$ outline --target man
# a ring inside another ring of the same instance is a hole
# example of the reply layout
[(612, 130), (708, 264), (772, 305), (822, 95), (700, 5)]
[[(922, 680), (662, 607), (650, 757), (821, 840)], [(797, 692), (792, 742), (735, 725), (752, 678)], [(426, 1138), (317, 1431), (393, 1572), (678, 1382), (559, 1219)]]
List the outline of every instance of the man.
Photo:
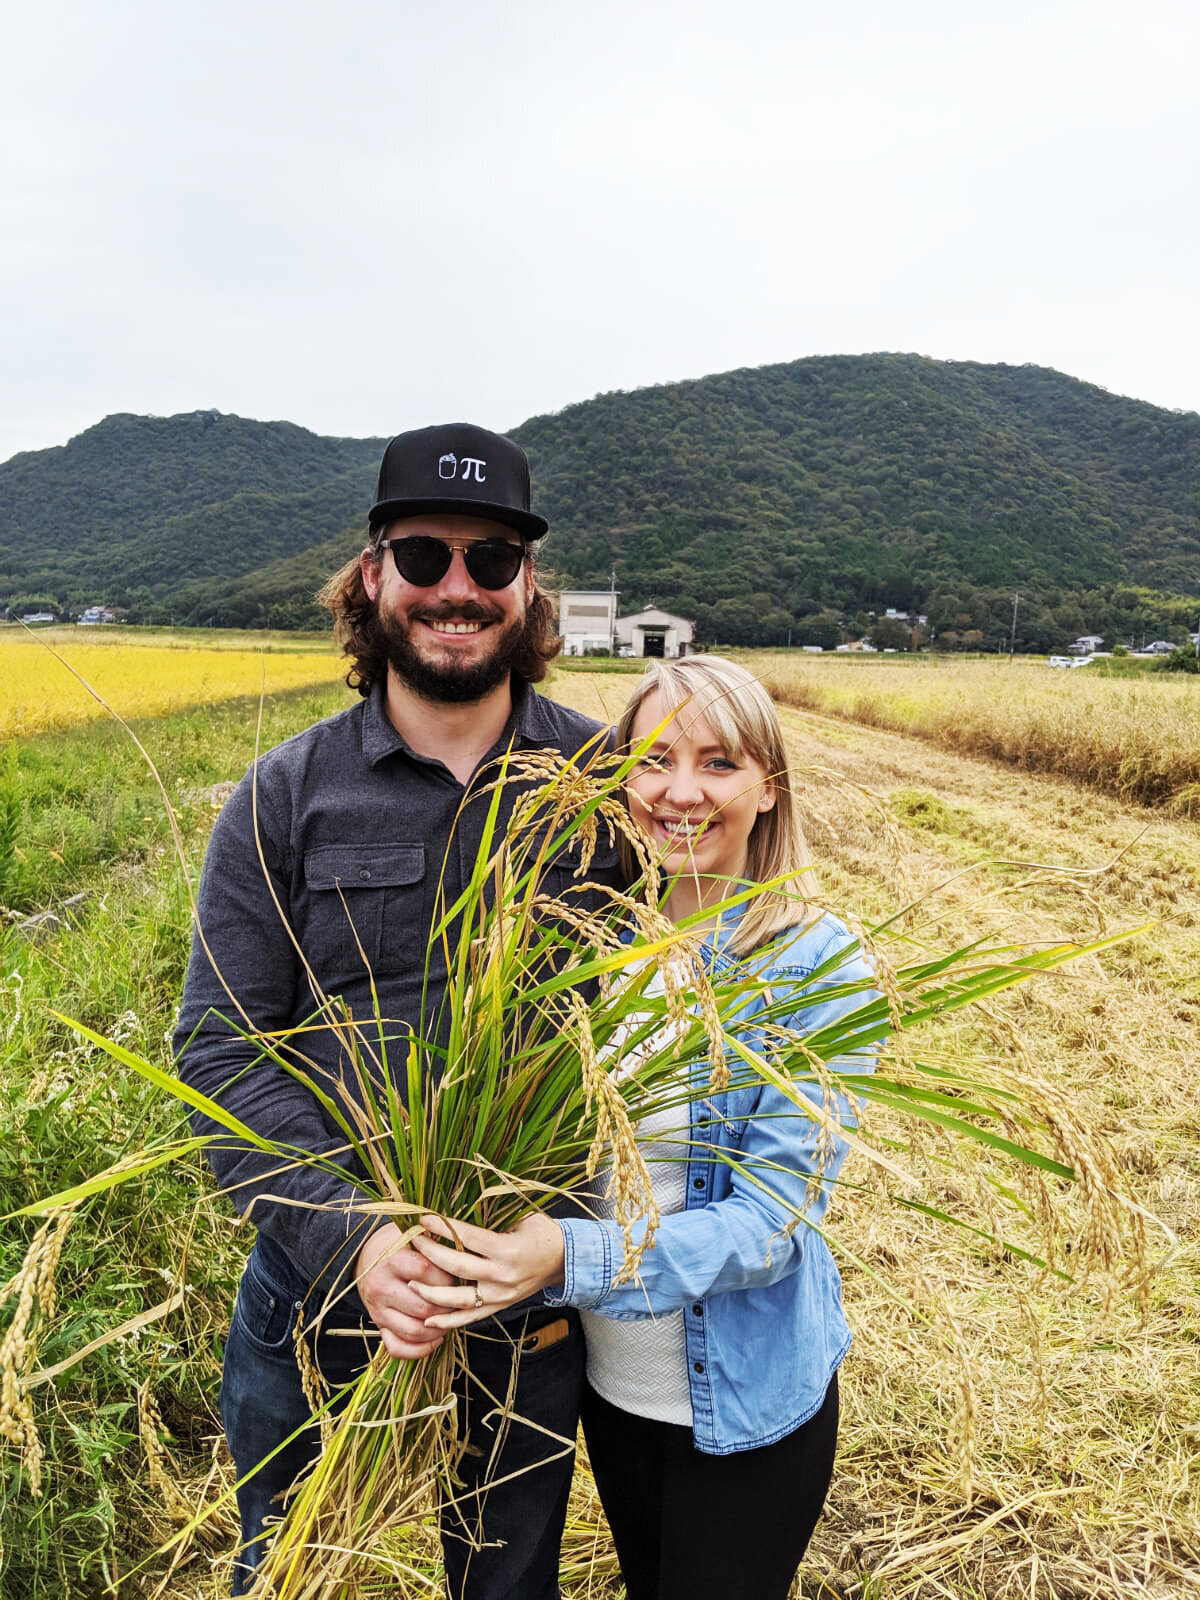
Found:
[[(217, 1179), (259, 1231), (241, 1283), (225, 1357), (221, 1411), (240, 1478), (302, 1430), (238, 1490), (244, 1541), (234, 1593), (243, 1593), (264, 1550), (264, 1519), (281, 1515), (280, 1497), (320, 1448), (295, 1357), (294, 1324), (332, 1302), (316, 1337), (317, 1363), (335, 1386), (359, 1371), (379, 1339), (395, 1359), (422, 1359), (440, 1343), (412, 1280), (449, 1282), (414, 1250), (398, 1247), (398, 1227), (355, 1215), (344, 1136), (317, 1097), (250, 1035), (301, 1033), (279, 1048), (347, 1106), (355, 1094), (345, 1031), (329, 1026), (321, 997), (340, 996), (354, 1018), (397, 1039), (436, 1009), (446, 974), (441, 951), (427, 952), (436, 906), (452, 904), (474, 868), (489, 798), (463, 799), (510, 746), (575, 754), (594, 740), (598, 726), (533, 691), (559, 647), (548, 600), (534, 581), (533, 550), (548, 524), (529, 510), (528, 461), (514, 442), (464, 423), (402, 433), (385, 451), (366, 549), (323, 590), (363, 701), (285, 743), (259, 760), (230, 799), (214, 829), (200, 889), (199, 917), (176, 1039), (182, 1077), (257, 1131), (291, 1147), (329, 1157), (320, 1169), (281, 1163), (227, 1136), (209, 1148)], [(572, 1458), (554, 1438), (575, 1438), (582, 1344), (574, 1316), (535, 1306), (470, 1338), (458, 1409), (469, 1442), (461, 1467), (465, 1491), (443, 1514), (443, 1546), (453, 1600), (553, 1600)], [(513, 1392), (513, 1421), (497, 1430), (492, 1396)], [(617, 881), (612, 857), (594, 864), (588, 876)], [(517, 790), (508, 786), (500, 815), (505, 823)]]

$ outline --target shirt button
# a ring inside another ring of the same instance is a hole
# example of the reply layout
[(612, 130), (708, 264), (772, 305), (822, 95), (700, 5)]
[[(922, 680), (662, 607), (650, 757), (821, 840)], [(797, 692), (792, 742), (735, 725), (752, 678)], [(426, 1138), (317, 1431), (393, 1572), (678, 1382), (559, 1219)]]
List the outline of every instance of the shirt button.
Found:
[(701, 1303), (695, 1303), (692, 1307), (692, 1311), (695, 1316), (699, 1317), (703, 1317), (703, 1307)]
[(359, 874), (360, 880), (369, 880), (371, 876), (370, 870), (364, 867), (360, 869)]
[(694, 1369), (697, 1374), (703, 1374), (705, 1370), (705, 1364), (700, 1361), (693, 1362)]
[(698, 1177), (693, 1180), (693, 1187), (696, 1189), (703, 1189), (705, 1186), (705, 1179), (702, 1177)]

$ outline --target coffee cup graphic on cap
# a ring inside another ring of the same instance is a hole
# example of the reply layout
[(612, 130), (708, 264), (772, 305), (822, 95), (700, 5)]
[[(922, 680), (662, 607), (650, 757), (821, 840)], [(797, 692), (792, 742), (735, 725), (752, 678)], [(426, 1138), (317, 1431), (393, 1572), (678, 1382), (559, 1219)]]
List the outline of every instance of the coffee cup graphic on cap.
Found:
[(457, 456), (452, 452), (440, 456), (438, 463), (438, 470), (440, 479), (451, 479), (455, 477), (458, 464)]

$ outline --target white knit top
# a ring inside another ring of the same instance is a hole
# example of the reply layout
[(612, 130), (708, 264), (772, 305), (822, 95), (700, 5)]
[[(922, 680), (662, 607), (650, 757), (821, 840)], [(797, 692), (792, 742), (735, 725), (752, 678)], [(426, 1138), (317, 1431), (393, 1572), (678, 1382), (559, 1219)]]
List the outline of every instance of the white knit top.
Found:
[[(634, 1321), (615, 1320), (584, 1309), (580, 1313), (586, 1338), (588, 1382), (603, 1398), (616, 1407), (641, 1417), (692, 1427), (683, 1310)], [(690, 1107), (685, 1103), (650, 1113), (638, 1125), (638, 1144), (647, 1163), (654, 1194), (661, 1215), (685, 1209)], [(598, 1174), (592, 1210), (598, 1218), (612, 1218), (612, 1207), (604, 1196), (609, 1174), (604, 1168)], [(665, 987), (657, 969), (646, 988), (647, 995), (662, 995)], [(619, 1070), (625, 1074), (636, 1069), (637, 1061), (627, 1056)], [(661, 1046), (661, 1036), (641, 1048), (647, 1053)], [(680, 1087), (686, 1083), (686, 1069), (680, 1067)]]

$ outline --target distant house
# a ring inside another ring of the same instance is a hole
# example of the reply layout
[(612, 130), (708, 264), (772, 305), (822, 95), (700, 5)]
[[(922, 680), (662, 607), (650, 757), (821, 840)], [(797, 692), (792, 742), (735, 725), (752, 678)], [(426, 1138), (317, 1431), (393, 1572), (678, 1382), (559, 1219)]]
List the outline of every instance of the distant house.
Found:
[(24, 613), (19, 620), (26, 625), (56, 622), (55, 614), (47, 611)]
[(694, 623), (651, 605), (643, 611), (616, 619), (616, 636), (621, 654), (642, 657), (672, 658), (688, 654), (694, 640)]
[(900, 610), (893, 608), (887, 608), (884, 614), (884, 620), (894, 620), (906, 623), (912, 626), (927, 626), (927, 614), (910, 613), (905, 610)]
[(564, 656), (582, 656), (592, 652), (618, 652), (624, 656), (673, 658), (688, 653), (694, 639), (694, 622), (652, 606), (623, 618), (617, 615), (617, 591), (607, 590), (562, 590), (559, 594), (559, 630), (564, 638), (563, 651)]
[(562, 590), (559, 595), (559, 630), (564, 637), (563, 654), (569, 656), (581, 656), (596, 650), (612, 653), (616, 623), (617, 594), (614, 590), (592, 591)]
[(115, 613), (110, 609), (96, 604), (85, 609), (77, 620), (77, 625), (97, 625), (110, 624), (115, 621)]
[(1082, 636), (1068, 647), (1068, 652), (1073, 655), (1090, 655), (1096, 653), (1104, 643), (1103, 636)]

